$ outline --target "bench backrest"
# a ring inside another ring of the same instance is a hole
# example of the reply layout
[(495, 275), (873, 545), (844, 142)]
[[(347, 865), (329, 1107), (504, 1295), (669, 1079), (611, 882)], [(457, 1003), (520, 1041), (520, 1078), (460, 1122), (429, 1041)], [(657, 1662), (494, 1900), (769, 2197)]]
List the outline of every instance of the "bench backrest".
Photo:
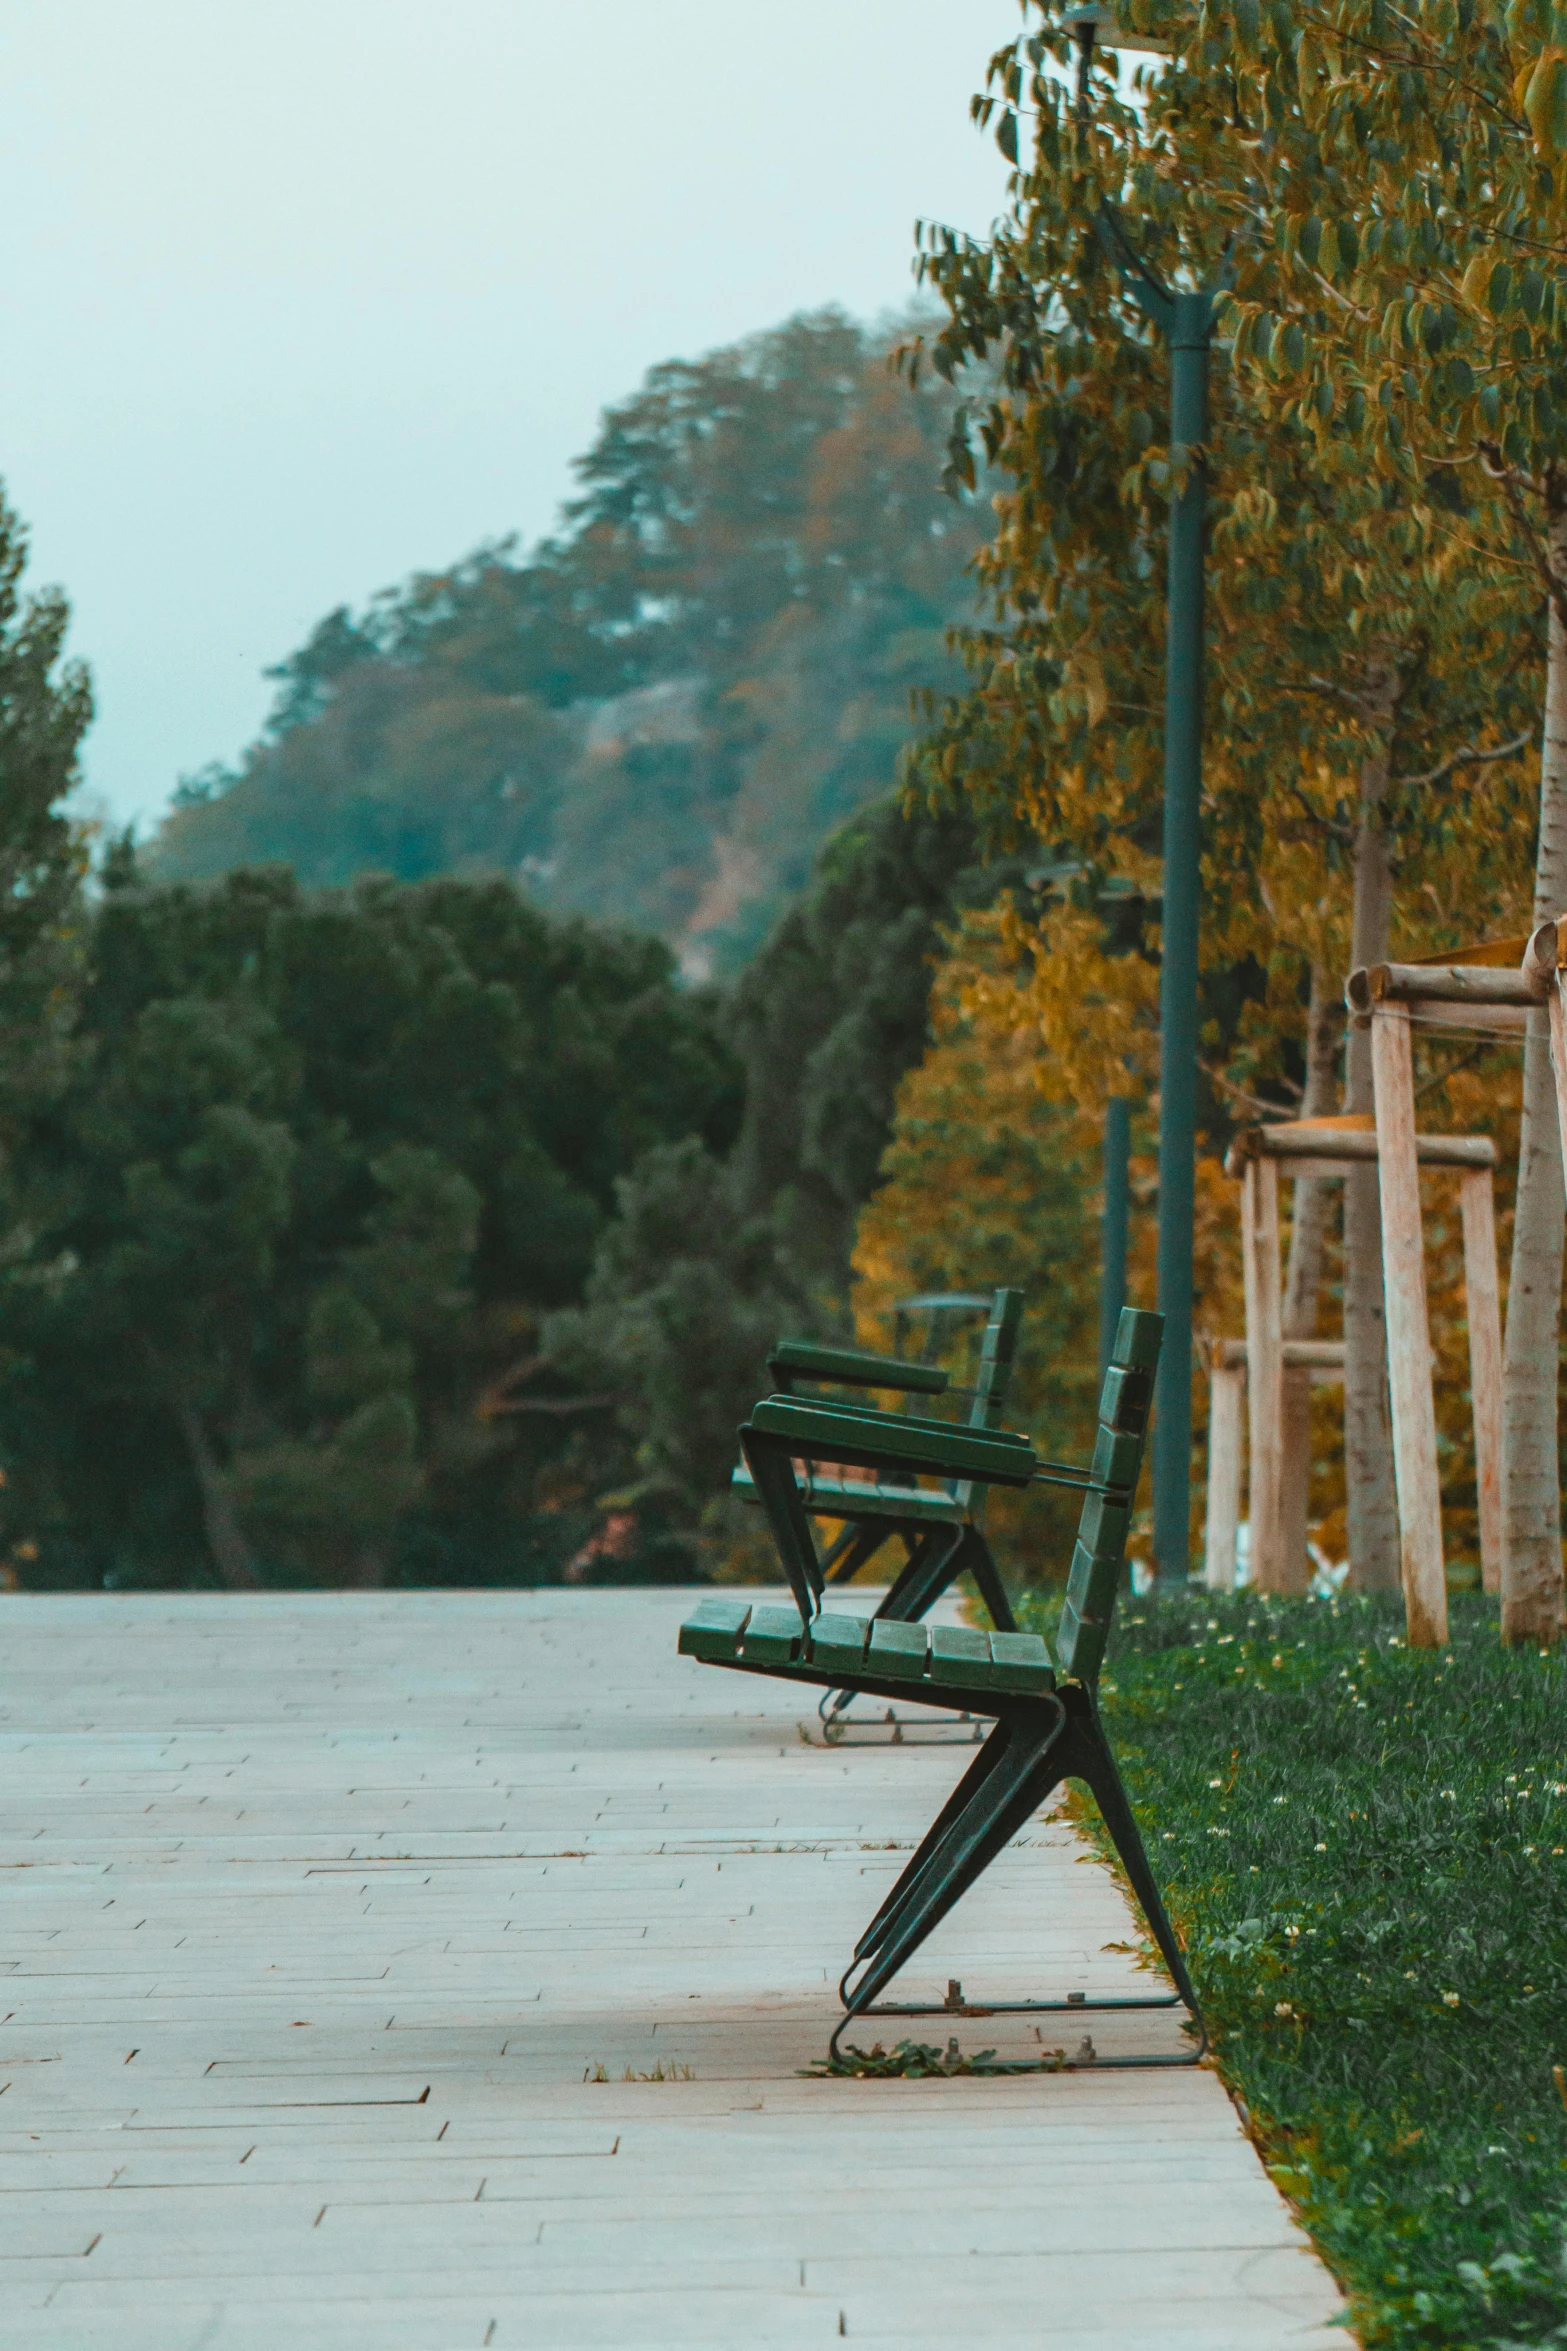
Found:
[(1127, 1307), (1121, 1311), (1115, 1340), (1101, 1390), (1098, 1431), (1090, 1473), (1095, 1485), (1083, 1508), (1055, 1647), (1062, 1672), (1092, 1686), (1096, 1683), (1110, 1627), (1144, 1449), (1163, 1334), (1163, 1316)]
[[(1000, 1427), (1015, 1360), (1025, 1295), (1021, 1289), (997, 1288), (989, 1299), (959, 1293), (903, 1302), (898, 1314), (898, 1354), (886, 1358), (864, 1350), (789, 1338), (777, 1340), (766, 1361), (777, 1393), (796, 1393), (796, 1381), (890, 1390), (908, 1396), (941, 1394), (948, 1389), (949, 1374), (928, 1358), (939, 1328), (941, 1311), (989, 1305), (975, 1382), (969, 1394), (968, 1426)], [(902, 1355), (909, 1309), (921, 1306), (932, 1309), (926, 1347), (917, 1361)]]
[(995, 1291), (982, 1341), (979, 1363), (968, 1416), (970, 1427), (1000, 1427), (1014, 1366), (1026, 1294), (1019, 1288), (999, 1288)]
[[(794, 1381), (801, 1378), (836, 1384), (896, 1388), (908, 1394), (937, 1394), (947, 1387), (947, 1374), (934, 1365), (898, 1358), (881, 1358), (857, 1350), (833, 1348), (799, 1340), (780, 1340), (767, 1358), (781, 1393), (794, 1393)], [(991, 1296), (966, 1423), (974, 1429), (1000, 1429), (1015, 1361), (1025, 1302), (1024, 1290), (999, 1286)], [(957, 1510), (975, 1513), (983, 1500), (984, 1486), (980, 1480), (946, 1480), (948, 1493)], [(965, 1293), (960, 1300), (946, 1295), (927, 1301), (905, 1301), (905, 1308), (924, 1303), (945, 1308), (973, 1303)]]
[[(1000, 1428), (1012, 1375), (1026, 1294), (1019, 1288), (997, 1288), (981, 1344), (980, 1358), (967, 1423), (973, 1428)], [(984, 1490), (975, 1480), (948, 1483), (953, 1502), (965, 1510), (972, 1509)]]

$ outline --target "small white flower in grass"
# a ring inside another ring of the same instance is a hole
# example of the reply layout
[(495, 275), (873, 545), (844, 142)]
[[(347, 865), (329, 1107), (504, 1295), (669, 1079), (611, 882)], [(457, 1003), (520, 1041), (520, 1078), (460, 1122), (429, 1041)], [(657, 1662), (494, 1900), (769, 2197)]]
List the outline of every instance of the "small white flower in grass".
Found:
[(1537, 1848), (1532, 1845), (1528, 1845), (1523, 1848), (1525, 1855), (1530, 1856), (1534, 1856), (1537, 1852)]
[(1209, 1787), (1215, 1789), (1222, 1787), (1222, 1780), (1219, 1778), (1212, 1778), (1208, 1783)]
[(1284, 1795), (1278, 1795), (1272, 1800), (1275, 1805), (1283, 1805), (1287, 1800)]
[(1414, 1981), (1418, 1980), (1416, 1972), (1411, 1969), (1405, 1972), (1405, 1980)]
[(1287, 1927), (1285, 1931), (1288, 1938), (1294, 1939), (1299, 1937), (1301, 1930), (1298, 1924), (1292, 1924)]
[(1328, 1848), (1326, 1842), (1322, 1841), (1318, 1841), (1313, 1849), (1318, 1852), (1325, 1852)]
[(1274, 2014), (1279, 2017), (1289, 2017), (1293, 2015), (1294, 2011), (1291, 2003), (1287, 2001), (1282, 2001), (1275, 2004)]
[(1443, 2003), (1454, 2008), (1460, 2004), (1460, 1994), (1455, 1991), (1449, 1991), (1442, 1994)]

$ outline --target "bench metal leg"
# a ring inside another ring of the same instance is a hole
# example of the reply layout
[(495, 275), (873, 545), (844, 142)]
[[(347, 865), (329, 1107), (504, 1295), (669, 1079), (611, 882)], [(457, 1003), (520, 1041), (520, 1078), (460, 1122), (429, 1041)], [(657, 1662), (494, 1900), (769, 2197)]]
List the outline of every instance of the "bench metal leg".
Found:
[(848, 1583), (885, 1543), (895, 1530), (887, 1524), (850, 1522), (824, 1555), (822, 1565), (827, 1582), (834, 1586)]
[(996, 1764), (959, 1817), (950, 1825), (883, 1924), (863, 1975), (850, 1993), (832, 2045), (853, 2017), (870, 2009), (876, 1997), (1030, 1817), (1040, 1800), (1035, 1790), (1045, 1766), (1043, 1760), (1059, 1731), (1059, 1720), (1029, 1733), (1011, 1729)]
[(926, 1535), (877, 1611), (877, 1616), (912, 1622), (921, 1619), (963, 1571), (971, 1572), (997, 1631), (1016, 1631), (1018, 1627), (987, 1544), (978, 1529), (967, 1524), (957, 1530), (956, 1540), (943, 1543), (941, 1536)]
[(743, 1428), (740, 1446), (767, 1518), (783, 1566), (803, 1621), (809, 1622), (825, 1590), (811, 1525), (800, 1503), (793, 1463), (785, 1448)]
[[(1193, 1984), (1158, 1889), (1093, 1701), (1079, 1685), (1067, 1684), (1035, 1721), (1000, 1721), (863, 1936), (840, 1990), (846, 2011), (831, 2040), (833, 2056), (847, 2024), (859, 2015), (1011, 2014), (1186, 2006), (1198, 2029), (1198, 2046), (1178, 2055), (1092, 2059), (1105, 2068), (1197, 2064), (1207, 2049), (1207, 2036)], [(938, 1924), (1061, 1782), (1069, 1777), (1087, 1784), (1176, 1989), (1173, 1994), (994, 2003), (878, 2004), (877, 1997)], [(851, 1991), (848, 1978), (863, 1960), (869, 1963)]]
[(974, 1577), (975, 1583), (991, 1615), (994, 1628), (999, 1631), (1013, 1632), (1019, 1629), (1002, 1580), (984, 1536), (976, 1529), (972, 1529), (969, 1555), (963, 1563)]
[(875, 1612), (876, 1619), (913, 1623), (921, 1619), (957, 1572), (968, 1531), (965, 1527), (924, 1532), (916, 1541), (905, 1566)]
[(1006, 1755), (1006, 1727), (997, 1723), (963, 1775), (857, 1943), (852, 1959), (839, 1988), (841, 2000), (848, 2001), (844, 1986), (855, 1967), (879, 1947), (884, 1926), (927, 1865), (954, 1822), (965, 1812)]
[(1196, 1993), (1148, 1861), (1141, 1837), (1093, 1701), (1080, 1688), (1070, 1687), (1062, 1692), (1068, 1708), (1068, 1721), (1058, 1754), (1052, 1757), (1059, 1779), (1076, 1776), (1089, 1787), (1156, 1943), (1183, 2002), (1196, 2017), (1199, 2013)]

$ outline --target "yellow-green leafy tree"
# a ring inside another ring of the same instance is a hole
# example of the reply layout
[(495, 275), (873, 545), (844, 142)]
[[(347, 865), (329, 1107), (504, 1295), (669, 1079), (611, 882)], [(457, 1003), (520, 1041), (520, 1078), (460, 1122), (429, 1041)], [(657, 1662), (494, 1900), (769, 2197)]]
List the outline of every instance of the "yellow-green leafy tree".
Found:
[[(1227, 90), (1227, 135), (1208, 161), (1206, 209), (1234, 240), (1235, 344), (1253, 395), (1326, 441), (1348, 446), (1464, 548), (1475, 577), (1509, 565), (1519, 570), (1547, 647), (1532, 914), (1543, 921), (1567, 906), (1567, 276), (1563, 200), (1567, 155), (1567, 55), (1559, 12), (1534, 0), (1384, 7), (1379, 0), (1346, 0), (1326, 8), (1207, 10), (1180, 25), (1182, 85)], [(1557, 1397), (1564, 1198), (1543, 1015), (1533, 1018), (1526, 1048), (1518, 1186), (1504, 1364), (1504, 1636), (1554, 1640), (1564, 1629)]]
[[(968, 637), (971, 691), (945, 704), (912, 772), (917, 789), (962, 794), (1047, 843), (1074, 903), (1075, 929), (1048, 926), (1042, 944), (1058, 968), (1040, 996), (1040, 1032), (1050, 1052), (1074, 1051), (1084, 986), (1120, 995), (1127, 1029), (1148, 1020), (1156, 955), (1166, 517), (1170, 487), (1203, 462), (1211, 504), (1202, 946), (1210, 1141), (1223, 1140), (1222, 1105), (1325, 1112), (1336, 1107), (1342, 974), (1400, 941), (1420, 952), (1456, 944), (1520, 914), (1519, 818), (1532, 788), (1525, 746), (1539, 691), (1543, 635), (1528, 592), (1525, 535), (1500, 507), (1488, 515), (1490, 559), (1477, 564), (1454, 517), (1406, 480), (1365, 466), (1352, 433), (1263, 398), (1217, 348), (1210, 434), (1200, 453), (1164, 446), (1166, 358), (1135, 296), (1139, 268), (1181, 285), (1234, 277), (1239, 228), (1210, 192), (1240, 153), (1230, 120), (1235, 95), (1174, 64), (1130, 98), (1099, 75), (1080, 104), (1064, 80), (1065, 34), (1044, 17), (1039, 32), (992, 63), (992, 99), (1008, 147), (1025, 98), (1035, 119), (1033, 155), (1014, 175), (1012, 208), (986, 245), (933, 236), (925, 263), (950, 317), (921, 355), (951, 375), (979, 355), (995, 387), (975, 414), (960, 413), (954, 472), (975, 470), (964, 432), (976, 433), (1001, 479), (996, 540), (981, 561), (996, 625)], [(1345, 1217), (1349, 1547), (1358, 1582), (1397, 1581), (1374, 1185), (1352, 1183)], [(1324, 1275), (1329, 1198), (1315, 1185), (1298, 1205), (1288, 1293), (1292, 1328), (1314, 1328)], [(1369, 1109), (1369, 1071), (1352, 1037), (1343, 1079), (1346, 1108)], [(1116, 971), (1075, 970), (1076, 950)]]

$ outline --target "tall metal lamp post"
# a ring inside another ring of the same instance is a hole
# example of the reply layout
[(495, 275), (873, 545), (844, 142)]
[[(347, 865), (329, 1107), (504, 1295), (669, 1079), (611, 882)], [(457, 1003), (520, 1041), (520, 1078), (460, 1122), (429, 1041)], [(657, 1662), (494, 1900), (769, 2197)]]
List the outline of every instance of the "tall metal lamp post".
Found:
[[(1201, 462), (1186, 462), (1183, 486), (1172, 502), (1169, 531), (1164, 766), (1158, 1171), (1157, 1295), (1165, 1323), (1152, 1441), (1155, 1569), (1161, 1586), (1184, 1589), (1191, 1572), (1189, 1525), (1192, 1393), (1197, 1031), (1203, 680), (1205, 477)], [(1148, 318), (1165, 335), (1171, 355), (1169, 444), (1173, 455), (1201, 448), (1207, 438), (1209, 357), (1217, 287), (1189, 293), (1166, 287), (1132, 249), (1108, 210), (1097, 223), (1102, 244)], [(1166, 52), (1170, 44), (1120, 27), (1108, 6), (1086, 5), (1065, 9), (1064, 20), (1078, 45), (1077, 101), (1086, 113), (1093, 47)]]

